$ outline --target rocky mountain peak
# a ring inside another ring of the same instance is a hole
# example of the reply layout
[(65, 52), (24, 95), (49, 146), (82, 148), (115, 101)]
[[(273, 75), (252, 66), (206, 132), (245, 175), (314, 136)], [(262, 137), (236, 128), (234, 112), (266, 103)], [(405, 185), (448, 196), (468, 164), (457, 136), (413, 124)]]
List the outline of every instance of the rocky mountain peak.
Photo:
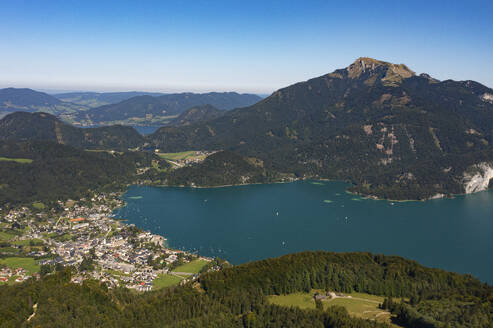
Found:
[(411, 71), (405, 64), (395, 64), (366, 57), (361, 57), (346, 68), (349, 78), (356, 79), (360, 78), (363, 76), (373, 76), (376, 74), (383, 74), (382, 80), (384, 84), (393, 85), (399, 82), (403, 79), (415, 76), (415, 72)]

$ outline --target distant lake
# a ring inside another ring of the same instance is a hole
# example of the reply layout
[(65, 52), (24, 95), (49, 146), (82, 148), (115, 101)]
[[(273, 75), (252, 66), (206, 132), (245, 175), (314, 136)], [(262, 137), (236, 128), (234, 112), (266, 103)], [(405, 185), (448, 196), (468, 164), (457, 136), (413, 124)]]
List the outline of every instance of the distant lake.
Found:
[(199, 251), (200, 255), (224, 258), (235, 264), (307, 250), (322, 250), (343, 252), (360, 251), (397, 255), (416, 260), (424, 265), (462, 273), (470, 273), (485, 282), (493, 283), (493, 192), (489, 191), (471, 195), (459, 196), (454, 199), (442, 199), (423, 202), (411, 202), (395, 203), (365, 199), (346, 193), (347, 184), (340, 182), (314, 182), (305, 181), (285, 184), (256, 185), (205, 189), (135, 186), (131, 186), (123, 197), (127, 203), (125, 207), (115, 210), (115, 214), (144, 229), (166, 237), (171, 248)]
[(160, 126), (133, 126), (133, 128), (137, 130), (141, 135), (148, 135), (154, 133), (158, 128), (159, 130)]
[[(162, 126), (131, 126), (138, 132), (142, 135), (148, 135), (153, 133)], [(103, 127), (100, 125), (94, 125), (90, 126), (82, 126), (82, 128), (90, 128)]]

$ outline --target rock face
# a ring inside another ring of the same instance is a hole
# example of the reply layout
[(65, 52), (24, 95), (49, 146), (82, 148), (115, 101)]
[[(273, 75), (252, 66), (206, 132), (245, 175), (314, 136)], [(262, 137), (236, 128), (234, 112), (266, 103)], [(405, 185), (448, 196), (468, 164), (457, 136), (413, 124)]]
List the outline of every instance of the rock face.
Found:
[(464, 174), (464, 183), (465, 193), (468, 194), (481, 191), (487, 190), (489, 185), (490, 180), (493, 179), (493, 164), (484, 162), (473, 166), (470, 171)]
[(405, 64), (395, 64), (377, 60), (366, 57), (359, 57), (356, 61), (346, 68), (349, 78), (354, 79), (358, 79), (365, 75), (368, 77), (379, 76), (384, 85), (393, 85), (394, 83), (401, 82), (403, 79), (415, 76), (415, 72), (411, 71)]
[(493, 94), (488, 93), (484, 93), (481, 97), (481, 98), (483, 101), (493, 103)]

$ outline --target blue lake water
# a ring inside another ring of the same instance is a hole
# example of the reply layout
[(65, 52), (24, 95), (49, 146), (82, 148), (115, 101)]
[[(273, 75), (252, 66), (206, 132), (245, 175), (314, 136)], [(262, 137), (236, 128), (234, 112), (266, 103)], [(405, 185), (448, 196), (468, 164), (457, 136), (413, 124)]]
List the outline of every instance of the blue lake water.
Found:
[[(131, 126), (138, 132), (142, 135), (148, 135), (154, 133), (158, 128), (159, 130), (160, 126)], [(94, 128), (103, 126), (105, 125), (94, 125), (90, 126), (82, 126), (82, 128)]]
[(160, 126), (133, 126), (133, 128), (137, 130), (140, 134), (144, 135), (148, 135), (154, 133), (158, 128), (159, 130)]
[(235, 264), (306, 250), (349, 251), (367, 251), (392, 255), (397, 255), (416, 260), (424, 265), (462, 273), (470, 273), (485, 282), (493, 283), (493, 191), (457, 197), (453, 199), (442, 199), (423, 202), (409, 202), (395, 203), (365, 199), (346, 193), (346, 184), (341, 182), (314, 182), (305, 181), (285, 184), (255, 185), (207, 189), (131, 186), (123, 197), (128, 205), (115, 210), (115, 214), (144, 229), (166, 237), (170, 247), (198, 252), (202, 255), (222, 257)]

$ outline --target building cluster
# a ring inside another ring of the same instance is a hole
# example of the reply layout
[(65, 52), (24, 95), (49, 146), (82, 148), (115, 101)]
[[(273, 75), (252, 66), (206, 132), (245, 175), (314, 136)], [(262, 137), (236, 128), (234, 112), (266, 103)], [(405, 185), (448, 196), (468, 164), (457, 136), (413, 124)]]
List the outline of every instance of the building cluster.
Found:
[[(5, 268), (0, 268), (0, 282), (4, 282), (5, 283), (14, 279), (15, 282), (22, 282), (32, 277), (28, 272), (28, 271), (22, 268), (14, 268), (14, 269), (7, 267), (3, 267)], [(33, 276), (35, 279), (39, 278), (39, 274), (34, 272)]]
[[(168, 267), (177, 260), (182, 252), (166, 248), (166, 241), (164, 237), (140, 230), (133, 225), (127, 225), (113, 218), (111, 213), (114, 207), (123, 203), (115, 197), (110, 197), (103, 195), (97, 195), (88, 201), (84, 199), (78, 202), (71, 201), (59, 204), (64, 210), (56, 215), (44, 214), (40, 215), (32, 215), (26, 207), (10, 212), (4, 217), (6, 222), (19, 224), (23, 232), (21, 236), (14, 237), (18, 240), (30, 240), (34, 239), (41, 241), (42, 247), (33, 248), (30, 254), (25, 254), (37, 259), (38, 264), (53, 267), (58, 265), (69, 266), (77, 270), (72, 277), (72, 282), (81, 283), (86, 279), (95, 279), (105, 283), (110, 287), (124, 286), (140, 291), (152, 290), (153, 282), (159, 275), (168, 273)], [(5, 277), (9, 280), (13, 273), (18, 276), (19, 281), (27, 280), (25, 272), (6, 268), (0, 271), (0, 281)]]

